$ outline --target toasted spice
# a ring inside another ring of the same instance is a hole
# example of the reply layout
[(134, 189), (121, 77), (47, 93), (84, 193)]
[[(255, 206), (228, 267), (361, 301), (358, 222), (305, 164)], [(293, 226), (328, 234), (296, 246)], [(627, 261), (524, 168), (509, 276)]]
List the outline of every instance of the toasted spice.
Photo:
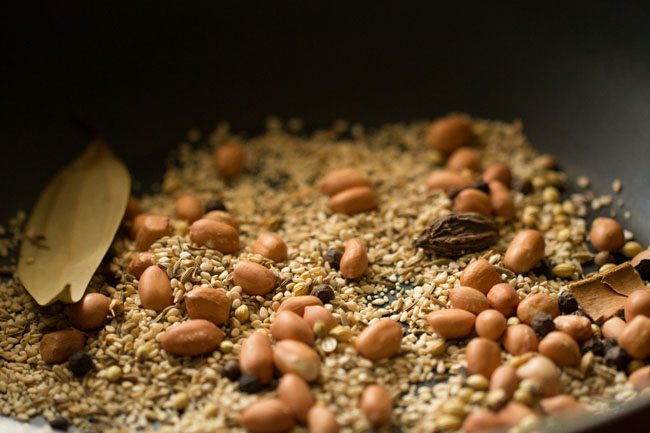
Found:
[(466, 254), (483, 250), (496, 243), (499, 237), (498, 229), (495, 223), (487, 217), (474, 213), (451, 213), (434, 220), (424, 229), (414, 243), (416, 247), (422, 248), (426, 253), (435, 254), (446, 257), (456, 257)]

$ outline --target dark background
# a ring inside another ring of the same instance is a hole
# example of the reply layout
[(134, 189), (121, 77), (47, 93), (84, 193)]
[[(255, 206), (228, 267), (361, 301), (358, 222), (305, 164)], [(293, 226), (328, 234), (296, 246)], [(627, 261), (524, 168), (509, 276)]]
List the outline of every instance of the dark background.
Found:
[[(304, 117), (308, 128), (330, 125), (334, 119), (342, 118), (375, 126), (385, 122), (432, 118), (454, 110), (489, 118), (524, 120), (529, 137), (540, 150), (556, 153), (570, 175), (589, 174), (598, 192), (606, 193), (614, 177), (623, 179), (626, 205), (635, 212), (630, 223), (644, 241), (650, 240), (646, 219), (650, 216), (648, 161), (650, 132), (650, 15), (644, 2), (444, 2), (311, 3), (307, 2), (60, 2), (15, 2), (0, 9), (0, 74), (0, 192), (4, 198), (0, 216), (3, 220), (20, 208), (29, 208), (53, 171), (80, 152), (86, 141), (69, 119), (76, 116), (101, 130), (138, 179), (146, 184), (161, 175), (165, 156), (192, 125), (211, 130), (221, 118), (230, 121), (235, 130), (259, 131), (267, 114)], [(627, 423), (626, 432), (648, 431), (640, 422), (637, 428)]]

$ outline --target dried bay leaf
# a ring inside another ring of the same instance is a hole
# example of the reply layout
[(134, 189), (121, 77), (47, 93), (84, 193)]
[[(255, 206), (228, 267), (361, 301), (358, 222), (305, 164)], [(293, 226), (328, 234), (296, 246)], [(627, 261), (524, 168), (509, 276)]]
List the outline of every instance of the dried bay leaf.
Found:
[(83, 296), (89, 282), (111, 244), (124, 214), (129, 196), (131, 179), (128, 171), (124, 164), (116, 158), (102, 141), (94, 139), (79, 157), (56, 174), (41, 194), (29, 218), (21, 248), (17, 274), (22, 284), (40, 305), (46, 305), (55, 301), (76, 302)]

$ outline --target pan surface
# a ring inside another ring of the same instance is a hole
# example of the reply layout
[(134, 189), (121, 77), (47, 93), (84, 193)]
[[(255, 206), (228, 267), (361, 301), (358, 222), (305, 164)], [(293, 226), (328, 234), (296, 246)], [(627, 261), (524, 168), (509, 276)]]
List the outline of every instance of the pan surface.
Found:
[[(560, 5), (511, 3), (413, 4), (353, 4), (341, 2), (284, 4), (236, 2), (225, 5), (215, 2), (143, 3), (29, 2), (5, 8), (3, 30), (6, 50), (0, 83), (0, 142), (4, 151), (0, 163), (0, 189), (4, 202), (0, 212), (3, 222), (19, 208), (28, 209), (52, 173), (81, 150), (86, 140), (69, 119), (78, 117), (103, 132), (143, 187), (160, 178), (167, 154), (192, 125), (208, 131), (220, 120), (229, 120), (234, 129), (254, 133), (262, 128), (265, 116), (302, 117), (308, 129), (323, 127), (340, 118), (369, 125), (436, 117), (450, 111), (462, 111), (478, 117), (508, 120), (520, 117), (535, 148), (555, 154), (571, 177), (589, 175), (596, 193), (611, 193), (610, 183), (617, 177), (623, 181), (622, 197), (632, 216), (626, 224), (645, 245), (650, 241), (647, 155), (650, 148), (650, 37), (648, 6), (641, 3), (581, 2)], [(641, 420), (650, 408), (646, 404), (582, 431), (647, 431)]]

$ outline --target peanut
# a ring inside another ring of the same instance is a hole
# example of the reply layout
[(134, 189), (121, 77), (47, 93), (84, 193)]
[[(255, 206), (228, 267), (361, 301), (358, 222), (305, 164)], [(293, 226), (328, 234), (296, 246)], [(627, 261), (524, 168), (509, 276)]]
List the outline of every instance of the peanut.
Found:
[(461, 172), (464, 170), (468, 170), (474, 172), (480, 171), (481, 161), (480, 156), (476, 150), (468, 147), (460, 147), (452, 153), (447, 162), (447, 168), (452, 171)]
[(124, 219), (128, 221), (132, 221), (135, 217), (141, 213), (141, 206), (139, 201), (135, 196), (130, 196), (128, 200), (127, 205), (125, 212)]
[(226, 224), (232, 227), (239, 232), (240, 225), (238, 220), (229, 213), (225, 211), (218, 210), (214, 210), (205, 214), (202, 218), (216, 221), (221, 223)]
[(492, 287), (503, 282), (501, 278), (493, 266), (485, 259), (481, 258), (469, 264), (464, 270), (461, 275), (460, 280), (461, 285), (470, 287), (480, 291), (484, 294), (487, 294)]
[(308, 324), (311, 329), (313, 329), (316, 322), (319, 321), (323, 323), (328, 331), (332, 329), (337, 326), (337, 322), (329, 311), (322, 306), (316, 305), (311, 305), (304, 308), (303, 320)]
[(593, 245), (600, 251), (615, 251), (624, 245), (625, 239), (623, 229), (619, 223), (615, 220), (610, 218), (599, 217), (593, 221), (590, 233), (590, 238)]
[(476, 315), (489, 308), (489, 304), (485, 295), (479, 291), (470, 287), (459, 286), (449, 290), (449, 297), (452, 307), (468, 311), (473, 314)]
[(133, 275), (137, 279), (139, 279), (146, 268), (154, 264), (153, 259), (153, 253), (148, 251), (146, 252), (136, 252), (131, 259), (131, 260), (127, 269), (127, 273)]
[(497, 431), (498, 428), (505, 425), (503, 421), (495, 414), (489, 410), (481, 408), (473, 410), (465, 419), (462, 425), (462, 430), (466, 433), (485, 433), (491, 431)]
[(154, 310), (158, 313), (173, 303), (173, 296), (170, 282), (166, 272), (157, 266), (153, 265), (147, 268), (142, 274), (139, 281), (138, 290), (141, 303), (144, 308)]
[(233, 280), (235, 284), (241, 286), (244, 293), (253, 296), (263, 296), (272, 291), (276, 284), (276, 278), (272, 271), (260, 264), (248, 261), (240, 261), (235, 265), (233, 273)]
[(308, 306), (316, 305), (317, 306), (323, 306), (322, 301), (318, 297), (310, 295), (306, 295), (302, 296), (295, 296), (285, 299), (280, 305), (277, 311), (279, 313), (286, 310), (291, 311), (300, 316), (304, 316), (305, 308)]
[(427, 179), (427, 186), (430, 191), (443, 191), (447, 193), (455, 189), (467, 187), (473, 183), (472, 178), (464, 174), (455, 172), (450, 170), (442, 169), (444, 170), (437, 170), (431, 173)]
[(222, 223), (215, 220), (202, 218), (204, 219), (199, 219), (192, 223), (189, 229), (190, 240), (200, 246), (205, 246), (211, 249), (215, 249), (225, 254), (229, 254), (238, 251), (240, 246), (239, 239), (239, 234), (237, 230), (228, 224)]
[(553, 320), (557, 331), (563, 332), (570, 336), (579, 343), (583, 342), (591, 338), (593, 332), (590, 321), (587, 317), (583, 317), (574, 315), (560, 315)]
[(483, 173), (482, 177), (484, 182), (489, 183), (496, 181), (500, 182), (507, 187), (511, 185), (512, 180), (512, 176), (510, 168), (507, 164), (499, 163), (494, 163), (487, 167)]
[(232, 179), (238, 177), (241, 173), (244, 163), (245, 156), (242, 148), (235, 144), (226, 144), (217, 149), (214, 154), (214, 164), (221, 176), (225, 179)]
[(602, 334), (605, 338), (618, 340), (619, 337), (627, 325), (625, 321), (618, 317), (614, 316), (603, 323), (601, 330)]
[(491, 181), (489, 184), (491, 204), (495, 215), (510, 221), (515, 215), (515, 207), (512, 196), (509, 189), (505, 185), (498, 181)]
[(519, 296), (513, 287), (506, 283), (501, 283), (492, 287), (487, 294), (487, 299), (491, 308), (493, 308), (501, 312), (506, 317), (512, 316), (515, 312), (520, 300)]
[(581, 356), (580, 348), (577, 343), (572, 337), (565, 333), (557, 331), (553, 331), (548, 334), (539, 342), (538, 349), (541, 354), (549, 358), (558, 366), (572, 366), (576, 365), (580, 362)]
[(545, 251), (545, 243), (543, 235), (539, 231), (528, 229), (517, 233), (510, 243), (505, 253), (503, 262), (506, 267), (516, 273), (525, 273), (529, 271), (544, 257)]
[(282, 262), (286, 261), (288, 253), (287, 252), (287, 246), (281, 237), (272, 233), (264, 233), (258, 237), (256, 241), (252, 245), (250, 250), (254, 253), (259, 254), (267, 258), (276, 262)]
[(169, 329), (163, 333), (160, 340), (162, 348), (168, 353), (181, 356), (197, 356), (209, 354), (218, 348), (225, 335), (224, 332), (213, 323), (209, 321), (201, 319), (196, 319), (187, 321)]
[(502, 426), (506, 426), (513, 427), (521, 423), (524, 419), (535, 415), (534, 411), (524, 404), (513, 401), (511, 401), (503, 408), (498, 412), (497, 416)]
[(330, 198), (328, 203), (331, 210), (336, 213), (341, 213), (349, 215), (371, 210), (377, 208), (377, 199), (375, 193), (370, 187), (364, 186), (359, 186), (357, 187), (353, 187), (340, 192)]
[(324, 406), (318, 404), (311, 408), (308, 414), (307, 422), (309, 433), (339, 433), (340, 429), (339, 425), (333, 412)]
[(186, 220), (191, 223), (201, 218), (204, 212), (204, 208), (199, 198), (190, 194), (186, 194), (178, 197), (175, 203), (175, 214), (177, 219)]
[(519, 383), (519, 379), (517, 376), (516, 369), (510, 365), (502, 365), (494, 370), (490, 379), (490, 390), (497, 389), (501, 389), (505, 392), (506, 398), (509, 400), (512, 396), (517, 388)]
[(145, 220), (150, 216), (155, 215), (151, 213), (140, 213), (135, 216), (131, 222), (130, 231), (130, 237), (135, 240), (138, 232), (143, 225)]
[(299, 341), (293, 340), (281, 340), (275, 346), (273, 352), (273, 359), (277, 368), (284, 374), (290, 373), (294, 373), (298, 375), (308, 382), (316, 380), (320, 373), (320, 359), (317, 353), (307, 345)]
[(363, 186), (366, 187), (371, 187), (371, 183), (364, 173), (354, 168), (343, 168), (330, 171), (320, 182), (320, 189), (322, 193), (330, 197), (350, 188)]
[(538, 387), (543, 397), (551, 397), (560, 393), (561, 388), (560, 375), (560, 371), (551, 360), (544, 356), (539, 355), (534, 357), (517, 369), (517, 376), (521, 379), (528, 379), (535, 383)]
[(366, 418), (370, 424), (376, 427), (382, 426), (390, 422), (392, 415), (393, 407), (392, 398), (387, 389), (379, 385), (369, 385), (364, 390), (361, 397), (360, 407)]
[(91, 331), (96, 330), (104, 326), (108, 321), (109, 310), (111, 299), (99, 293), (88, 293), (83, 296), (81, 300), (67, 307), (67, 315), (72, 325), (78, 329), (85, 331)]
[(519, 325), (509, 326), (506, 330), (503, 339), (503, 346), (511, 355), (521, 355), (528, 352), (533, 352), (537, 350), (538, 346), (538, 339), (534, 331), (530, 326), (523, 324), (517, 324)]
[(552, 298), (548, 295), (541, 293), (535, 293), (537, 294), (530, 295), (523, 299), (519, 304), (517, 308), (517, 316), (521, 322), (531, 325), (533, 319), (538, 313), (545, 313), (549, 314), (554, 318), (560, 315), (559, 307), (557, 301)]
[(565, 394), (561, 394), (556, 396), (543, 399), (540, 401), (541, 406), (546, 413), (551, 416), (564, 416), (575, 417), (584, 414), (586, 410), (582, 404), (576, 401), (573, 396)]
[(352, 238), (345, 242), (345, 249), (340, 261), (340, 269), (341, 273), (345, 278), (352, 279), (358, 278), (364, 274), (368, 267), (368, 259), (366, 247), (364, 241), (359, 238)]
[(650, 290), (645, 290), (635, 290), (629, 295), (625, 303), (625, 320), (629, 323), (638, 315), (643, 315), (650, 318)]
[(620, 334), (618, 340), (620, 347), (626, 351), (633, 358), (640, 361), (650, 357), (650, 318), (642, 315), (638, 315), (630, 322), (626, 326)]
[(488, 379), (501, 363), (501, 351), (499, 347), (494, 341), (484, 338), (479, 337), (471, 340), (466, 348), (467, 368), (470, 374), (480, 374)]
[(285, 433), (293, 429), (295, 422), (293, 414), (290, 407), (284, 402), (276, 398), (257, 401), (249, 406), (242, 414), (239, 418), (239, 424), (250, 433)]
[(287, 404), (297, 419), (302, 422), (306, 422), (308, 413), (315, 403), (314, 397), (307, 383), (299, 376), (291, 373), (290, 373), (282, 376), (278, 384), (277, 390), (278, 398)]
[(225, 323), (228, 319), (230, 311), (231, 303), (230, 299), (223, 289), (216, 289), (205, 287), (195, 287), (184, 295), (185, 304), (188, 314), (191, 319), (205, 319), (217, 325)]
[(271, 335), (278, 341), (288, 339), (300, 341), (311, 346), (314, 342), (314, 337), (313, 328), (309, 326), (305, 320), (296, 314), (290, 311), (283, 311), (277, 315), (271, 325)]
[(453, 308), (448, 309), (433, 311), (427, 315), (426, 319), (433, 331), (443, 338), (448, 339), (462, 338), (466, 337), (473, 331), (476, 317), (475, 315), (467, 311), (460, 309)]
[(263, 384), (268, 384), (271, 380), (273, 372), (273, 350), (268, 335), (263, 331), (256, 331), (243, 341), (241, 348), (239, 358), (241, 372), (248, 375), (254, 376)]
[(147, 215), (141, 222), (137, 230), (137, 233), (135, 237), (135, 242), (136, 248), (140, 251), (148, 250), (152, 244), (157, 240), (163, 237), (171, 234), (171, 228), (169, 219), (170, 218), (158, 215)]
[(39, 351), (44, 362), (49, 364), (66, 362), (72, 354), (83, 349), (85, 342), (85, 336), (80, 332), (74, 329), (68, 329), (49, 333), (43, 336), (40, 343)]
[(475, 325), (477, 334), (481, 337), (493, 340), (498, 340), (504, 332), (506, 328), (506, 319), (502, 313), (494, 309), (488, 309), (483, 311), (477, 316)]
[(628, 377), (628, 381), (638, 392), (646, 388), (650, 387), (650, 365), (647, 365), (636, 370)]
[(428, 146), (446, 155), (450, 154), (459, 147), (471, 144), (475, 140), (475, 136), (471, 128), (471, 124), (464, 118), (459, 116), (449, 116), (439, 119), (432, 123), (427, 133), (426, 139)]
[(454, 209), (458, 212), (473, 212), (481, 214), (485, 216), (490, 216), (492, 212), (492, 204), (489, 196), (483, 192), (475, 188), (465, 188), (454, 198)]
[(397, 323), (389, 319), (381, 319), (369, 326), (360, 333), (355, 342), (355, 346), (358, 352), (363, 356), (372, 361), (376, 361), (384, 358), (388, 358), (396, 354), (400, 349), (403, 332), (401, 326)]

